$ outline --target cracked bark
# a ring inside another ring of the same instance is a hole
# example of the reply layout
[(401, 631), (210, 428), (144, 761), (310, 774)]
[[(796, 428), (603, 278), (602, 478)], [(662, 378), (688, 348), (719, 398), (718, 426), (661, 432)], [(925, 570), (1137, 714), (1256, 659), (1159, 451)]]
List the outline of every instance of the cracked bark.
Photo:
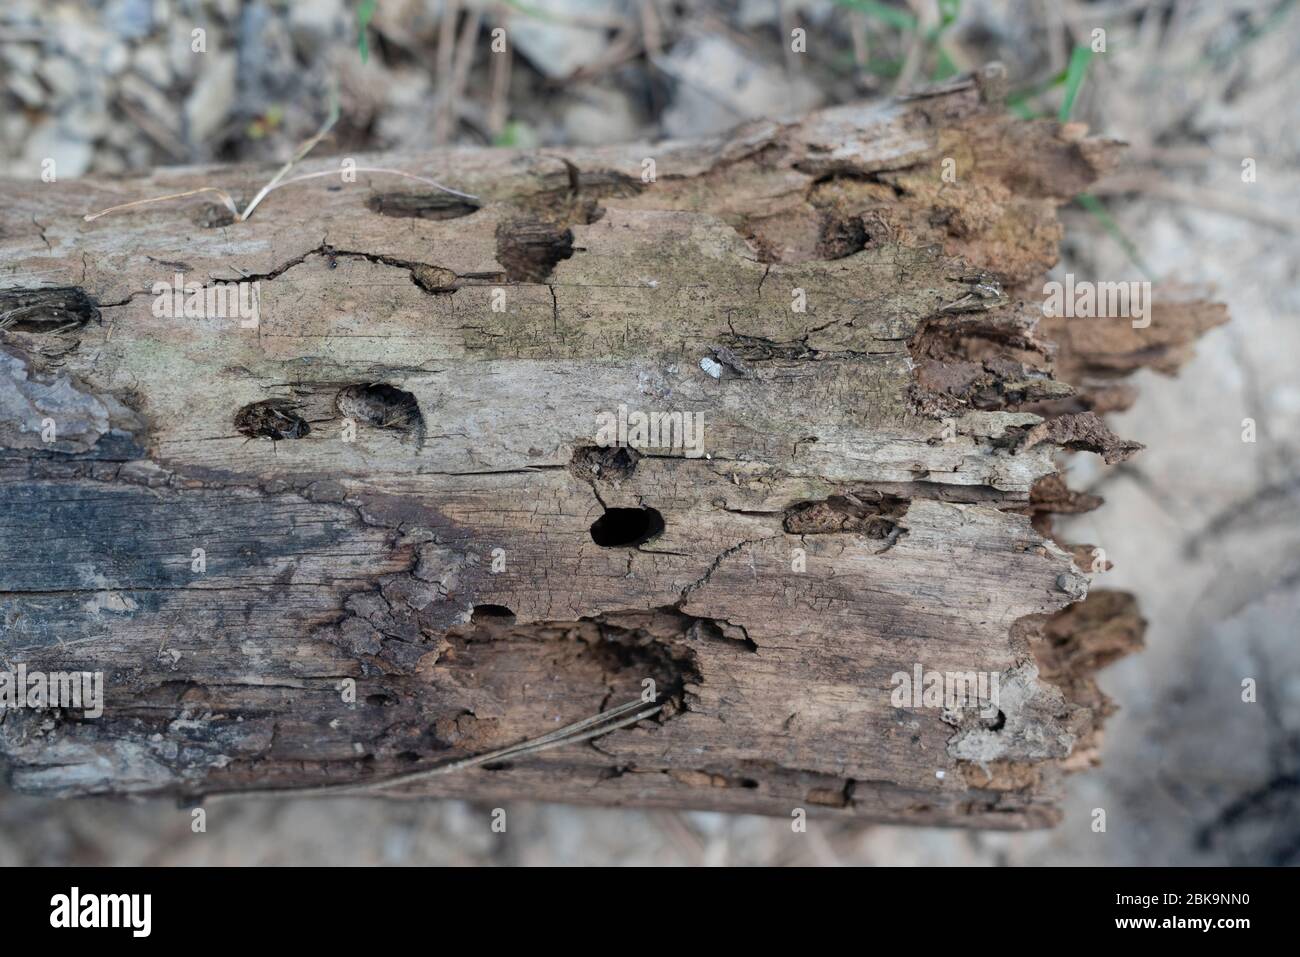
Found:
[[(1091, 673), (1141, 641), (1133, 604), (1087, 592), (1079, 547), (1053, 540), (1050, 515), (1101, 504), (1067, 489), (1057, 472), (1065, 448), (1133, 453), (1099, 421), (1098, 389), (1152, 359), (1169, 372), (1218, 313), (1202, 302), (1181, 326), (1175, 304), (1147, 330), (1079, 333), (1059, 359), (1080, 381), (1062, 378), (1035, 303), (1060, 235), (1054, 211), (1108, 165), (1117, 145), (1053, 123), (1012, 121), (975, 79), (925, 98), (828, 110), (789, 124), (754, 123), (722, 141), (529, 154), (461, 151), (384, 161), (480, 195), (478, 204), (356, 185), (277, 191), (247, 223), (227, 223), (198, 201), (152, 206), (83, 223), (84, 212), (210, 182), (250, 196), (266, 175), (246, 169), (163, 171), (141, 181), (9, 186), (0, 231), (0, 624), (6, 660), (42, 670), (104, 670), (104, 717), (24, 709), (4, 713), (0, 750), (12, 786), (39, 794), (162, 793), (184, 796), (375, 781), (516, 744), (640, 695), (648, 678), (664, 707), (653, 717), (595, 740), (426, 780), (390, 793), (790, 813), (795, 807), (880, 821), (1022, 828), (1054, 822), (1062, 771), (1095, 761), (1104, 700)], [(924, 669), (999, 673), (1005, 697), (995, 727), (971, 713), (891, 706), (892, 675)], [(703, 413), (706, 456), (595, 447), (596, 414), (618, 409)], [(156, 316), (150, 290), (177, 271), (201, 285), (260, 282), (260, 323)], [(659, 517), (650, 540), (598, 545), (592, 526), (616, 509), (629, 521)], [(656, 158), (658, 182), (641, 182), (642, 157)], [(958, 182), (940, 176), (943, 158), (957, 158)]]

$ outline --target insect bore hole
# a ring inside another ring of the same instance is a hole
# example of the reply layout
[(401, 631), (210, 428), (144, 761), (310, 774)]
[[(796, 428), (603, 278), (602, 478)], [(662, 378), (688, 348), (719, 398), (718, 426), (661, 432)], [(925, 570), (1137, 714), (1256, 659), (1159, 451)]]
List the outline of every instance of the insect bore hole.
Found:
[(610, 548), (617, 547), (634, 547), (646, 543), (664, 532), (665, 524), (662, 514), (658, 510), (647, 507), (637, 508), (610, 508), (590, 526), (591, 537), (598, 546)]
[(295, 404), (286, 400), (272, 399), (252, 403), (239, 410), (234, 417), (234, 426), (240, 433), (251, 438), (269, 438), (273, 440), (301, 439), (310, 433), (310, 425), (297, 413)]

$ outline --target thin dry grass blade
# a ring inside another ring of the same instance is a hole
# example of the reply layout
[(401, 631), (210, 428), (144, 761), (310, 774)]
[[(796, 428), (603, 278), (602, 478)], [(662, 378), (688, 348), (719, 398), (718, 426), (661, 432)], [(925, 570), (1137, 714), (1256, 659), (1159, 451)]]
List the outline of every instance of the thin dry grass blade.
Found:
[(503, 748), (451, 762), (431, 768), (406, 773), (382, 780), (298, 788), (285, 788), (215, 794), (211, 798), (220, 799), (228, 797), (295, 797), (338, 796), (359, 793), (371, 793), (397, 786), (406, 785), (525, 754), (536, 753), (569, 744), (589, 740), (636, 723), (661, 711), (663, 704), (652, 704), (637, 711), (645, 702), (638, 698), (543, 735)]
[(89, 222), (114, 212), (149, 204), (183, 198), (207, 192), (217, 193), (234, 216), (239, 219), (240, 214), (231, 195), (225, 190), (215, 187), (203, 187), (193, 190), (156, 197), (138, 200), (104, 209), (92, 214), (87, 214), (83, 217), (84, 221)]

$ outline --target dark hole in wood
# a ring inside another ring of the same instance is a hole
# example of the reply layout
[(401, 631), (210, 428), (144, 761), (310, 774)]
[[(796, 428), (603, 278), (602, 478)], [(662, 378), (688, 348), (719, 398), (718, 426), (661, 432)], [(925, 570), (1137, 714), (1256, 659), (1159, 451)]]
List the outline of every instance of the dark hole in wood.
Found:
[(272, 399), (252, 403), (245, 406), (236, 413), (234, 420), (235, 428), (241, 433), (252, 438), (269, 438), (273, 440), (301, 439), (310, 433), (310, 426), (297, 412), (294, 403), (281, 399)]
[(495, 604), (482, 604), (474, 606), (471, 616), (471, 622), (476, 623), (487, 621), (492, 621), (504, 623), (513, 623), (516, 619), (514, 612), (506, 606)]
[(341, 390), (336, 398), (336, 407), (342, 415), (368, 423), (373, 426), (400, 431), (409, 431), (421, 429), (423, 425), (423, 418), (414, 394), (384, 383), (373, 383), (349, 386)]
[(220, 204), (210, 203), (202, 206), (195, 217), (195, 223), (202, 228), (220, 228), (234, 224), (235, 218), (228, 208)]
[(557, 263), (573, 256), (573, 233), (569, 228), (544, 221), (523, 219), (500, 223), (497, 229), (497, 259), (505, 269), (508, 280), (514, 282), (543, 282), (549, 277)]
[(80, 327), (92, 321), (99, 322), (100, 314), (97, 304), (80, 287), (67, 287), (0, 290), (0, 329), (32, 333), (45, 333)]
[(835, 259), (844, 258), (864, 249), (870, 239), (860, 216), (844, 217), (826, 212), (821, 218), (817, 254), (821, 259)]
[(614, 482), (619, 482), (630, 477), (634, 472), (641, 455), (635, 448), (620, 446), (584, 446), (575, 448), (570, 463), (570, 471), (586, 481), (597, 479)]
[(862, 496), (852, 495), (832, 496), (826, 500), (797, 503), (786, 510), (783, 522), (784, 530), (790, 534), (860, 533), (874, 539), (888, 538), (906, 514), (910, 503), (909, 499), (888, 494), (863, 492)]
[(601, 547), (630, 547), (642, 544), (661, 534), (665, 529), (664, 517), (658, 510), (648, 507), (638, 508), (609, 508), (591, 526), (590, 533), (594, 542)]
[(448, 194), (440, 193), (425, 194), (385, 193), (371, 196), (366, 204), (372, 211), (381, 215), (399, 218), (417, 218), (429, 220), (450, 220), (470, 215), (480, 209), (477, 204)]

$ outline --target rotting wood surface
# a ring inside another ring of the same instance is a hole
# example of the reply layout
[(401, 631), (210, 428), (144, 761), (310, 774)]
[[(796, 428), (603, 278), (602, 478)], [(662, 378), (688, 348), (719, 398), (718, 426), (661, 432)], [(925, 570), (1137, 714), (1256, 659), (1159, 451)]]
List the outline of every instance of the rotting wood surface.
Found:
[[(251, 169), (171, 170), (140, 180), (6, 185), (0, 232), (0, 651), (31, 669), (105, 672), (103, 716), (26, 708), (4, 712), (0, 749), (13, 788), (46, 795), (169, 793), (180, 797), (375, 782), (508, 747), (639, 697), (652, 679), (656, 713), (598, 738), (444, 774), (375, 793), (698, 808), (790, 815), (795, 808), (888, 822), (1024, 828), (1056, 821), (1061, 772), (1094, 762), (1106, 702), (1091, 673), (1141, 643), (1141, 619), (1128, 595), (1088, 589), (1091, 548), (1053, 540), (1050, 515), (1098, 506), (1057, 476), (1062, 449), (1091, 449), (1116, 462), (1134, 452), (1095, 416), (1133, 400), (1119, 377), (1147, 363), (1171, 372), (1198, 331), (1225, 319), (1220, 306), (1166, 302), (1148, 330), (1107, 319), (1090, 328), (1040, 321), (1044, 272), (1057, 260), (1057, 210), (1111, 164), (1118, 146), (1073, 127), (1006, 116), (993, 72), (925, 97), (823, 110), (796, 123), (753, 123), (723, 141), (537, 152), (457, 150), (372, 163), (434, 177), (478, 197), (473, 203), (377, 176), (283, 188), (239, 224), (202, 196), (82, 221), (85, 212), (209, 184), (251, 197), (268, 175)], [(599, 447), (596, 423), (621, 408), (702, 418), (702, 451)], [(928, 671), (999, 675), (997, 709), (893, 706), (894, 674)], [(180, 275), (236, 302), (239, 282), (258, 284), (258, 320), (160, 315), (155, 287)]]

